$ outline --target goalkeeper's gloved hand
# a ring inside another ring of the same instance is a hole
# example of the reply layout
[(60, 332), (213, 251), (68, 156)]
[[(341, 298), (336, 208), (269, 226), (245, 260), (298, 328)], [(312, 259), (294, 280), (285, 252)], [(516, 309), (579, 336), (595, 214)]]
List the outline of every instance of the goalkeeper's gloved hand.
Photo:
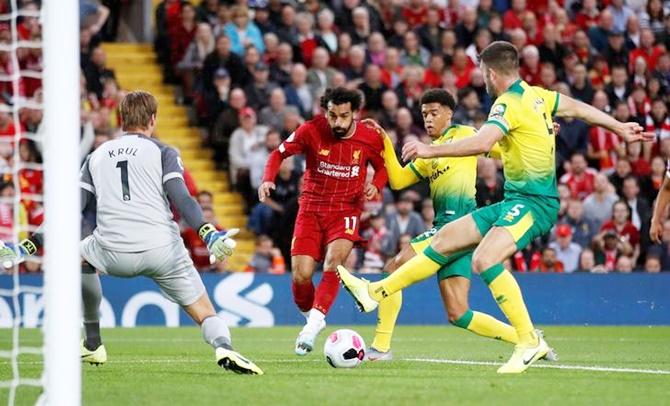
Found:
[(34, 255), (37, 251), (37, 246), (29, 239), (22, 240), (17, 247), (11, 243), (7, 243), (0, 241), (0, 263), (5, 268), (10, 268), (22, 262), (26, 256)]
[(223, 260), (232, 255), (233, 251), (236, 246), (236, 241), (231, 238), (239, 233), (239, 229), (233, 228), (226, 231), (218, 231), (212, 224), (208, 223), (200, 227), (198, 233), (202, 240), (207, 244), (210, 254), (217, 260)]

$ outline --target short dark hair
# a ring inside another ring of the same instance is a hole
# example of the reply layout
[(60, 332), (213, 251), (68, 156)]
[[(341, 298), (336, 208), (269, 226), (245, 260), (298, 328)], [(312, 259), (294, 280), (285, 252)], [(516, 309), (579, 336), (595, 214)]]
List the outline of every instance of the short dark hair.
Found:
[(519, 54), (517, 48), (509, 42), (505, 41), (494, 41), (481, 52), (479, 57), (480, 61), (484, 62), (488, 67), (493, 69), (502, 73), (512, 73), (517, 71), (519, 67)]
[(433, 103), (438, 103), (449, 108), (453, 111), (456, 109), (456, 104), (455, 100), (451, 94), (447, 91), (443, 89), (439, 88), (434, 88), (428, 90), (424, 92), (421, 98), (420, 103), (421, 105)]
[(335, 88), (327, 88), (320, 101), (320, 106), (325, 110), (329, 109), (327, 104), (331, 102), (336, 105), (341, 105), (347, 103), (351, 104), (352, 111), (356, 111), (359, 110), (362, 104), (362, 94), (357, 90), (350, 90), (343, 87), (339, 87)]

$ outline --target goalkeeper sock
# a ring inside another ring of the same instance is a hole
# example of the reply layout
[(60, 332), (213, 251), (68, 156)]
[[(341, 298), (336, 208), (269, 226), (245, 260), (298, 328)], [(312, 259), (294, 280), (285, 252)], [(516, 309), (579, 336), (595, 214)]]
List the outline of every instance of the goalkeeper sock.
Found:
[(532, 322), (524, 302), (521, 291), (515, 279), (510, 272), (505, 269), (502, 264), (497, 264), (484, 271), (481, 275), (482, 279), (486, 282), (500, 308), (516, 330), (519, 344), (528, 345), (536, 345), (537, 339)]
[(504, 341), (515, 344), (518, 342), (518, 337), (515, 329), (511, 326), (487, 314), (468, 309), (460, 318), (452, 322), (453, 325), (466, 329), (478, 335)]
[(201, 329), (204, 340), (213, 347), (216, 348), (222, 347), (228, 349), (232, 349), (232, 346), (229, 328), (223, 320), (219, 316), (213, 315), (215, 316), (210, 316), (204, 319), (201, 325)]
[(378, 282), (370, 283), (369, 288), (369, 294), (375, 300), (380, 302), (382, 299), (386, 298), (403, 289), (436, 273), (444, 265), (449, 262), (449, 258), (436, 252), (430, 245), (424, 252), (417, 255), (401, 266), (388, 277)]
[(383, 299), (379, 302), (378, 315), (374, 338), (371, 346), (377, 350), (382, 352), (386, 352), (390, 350), (392, 336), (397, 319), (399, 313), (402, 305), (402, 291), (399, 291)]
[(324, 314), (327, 314), (336, 298), (339, 290), (340, 283), (335, 270), (324, 270), (322, 276), (315, 293), (313, 308)]
[(82, 267), (82, 294), (85, 336), (85, 347), (92, 351), (102, 344), (99, 324), (99, 309), (102, 298), (102, 294), (99, 276), (95, 270), (85, 263)]
[(294, 279), (292, 282), (292, 290), (294, 301), (301, 312), (308, 312), (313, 307), (315, 290), (314, 292), (314, 286), (311, 280), (304, 282), (299, 282)]

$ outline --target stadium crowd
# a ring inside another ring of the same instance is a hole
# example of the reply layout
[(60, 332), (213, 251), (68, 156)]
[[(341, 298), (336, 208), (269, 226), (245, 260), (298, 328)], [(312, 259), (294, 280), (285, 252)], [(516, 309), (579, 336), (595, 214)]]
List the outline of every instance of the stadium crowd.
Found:
[[(394, 139), (398, 152), (406, 141), (418, 138), (427, 142), (418, 102), (423, 91), (433, 87), (447, 88), (458, 100), (453, 122), (478, 127), (485, 121), (492, 99), (486, 92), (482, 73), (477, 67), (477, 53), (494, 40), (509, 40), (520, 50), (522, 78), (531, 84), (553, 89), (591, 104), (623, 121), (633, 119), (658, 135), (654, 143), (626, 146), (612, 133), (575, 120), (557, 120), (561, 128), (555, 143), (561, 207), (558, 225), (546, 236), (515, 255), (510, 266), (518, 272), (621, 272), (670, 270), (670, 219), (664, 222), (663, 245), (652, 245), (648, 235), (652, 206), (670, 157), (670, 26), (670, 1), (653, 0), (461, 0), (382, 0), (302, 1), (282, 0), (200, 1), (163, 0), (156, 9), (155, 48), (164, 69), (164, 80), (180, 85), (179, 101), (192, 107), (199, 126), (207, 129), (207, 145), (214, 149), (216, 165), (229, 171), (232, 186), (245, 197), (250, 229), (258, 235), (257, 248), (248, 270), (279, 273), (290, 268), (290, 240), (296, 215), (303, 163), (299, 156), (283, 162), (271, 200), (261, 205), (256, 196), (267, 156), (304, 121), (320, 113), (317, 100), (327, 87), (344, 86), (361, 90), (366, 100), (361, 116), (376, 118)], [(368, 243), (353, 252), (348, 265), (363, 272), (380, 272), (386, 262), (415, 235), (430, 228), (434, 215), (426, 184), (395, 193), (387, 189), (364, 209), (362, 233)], [(82, 144), (87, 151), (119, 133), (116, 107), (123, 93), (106, 63), (100, 40), (113, 38), (114, 29), (104, 22), (110, 10), (90, 4), (82, 8), (81, 49)], [(37, 132), (42, 112), (28, 105), (12, 118), (11, 107), (19, 99), (41, 102), (40, 81), (24, 75), (17, 90), (8, 82), (1, 82), (0, 127), (4, 181), (1, 186), (0, 231), (12, 229), (14, 185), (11, 176), (13, 137), (17, 124), (26, 132)], [(33, 227), (41, 221), (41, 203), (28, 197), (41, 194), (42, 176), (37, 166), (25, 165), (19, 172), (22, 197), (22, 219)], [(499, 161), (480, 158), (476, 200), (480, 206), (502, 200), (504, 181)], [(41, 53), (38, 49), (19, 50), (19, 69), (41, 71)], [(17, 31), (23, 40), (39, 40), (41, 32), (35, 18), (21, 18)], [(19, 145), (19, 160), (29, 163), (40, 163), (39, 145), (26, 138)], [(0, 73), (9, 74), (15, 69), (7, 51), (0, 51)], [(0, 42), (12, 41), (10, 29), (0, 22)], [(204, 208), (211, 207), (211, 194), (197, 195)], [(21, 7), (39, 7), (39, 1), (20, 1)], [(0, 0), (0, 14), (9, 11), (9, 1)]]
[[(272, 270), (272, 257), (282, 253), (288, 264), (291, 231), (296, 213), (302, 163), (299, 158), (286, 161), (277, 180), (277, 190), (268, 204), (259, 204), (255, 197), (267, 155), (302, 122), (319, 113), (318, 100), (325, 88), (336, 85), (359, 89), (365, 96), (364, 117), (373, 117), (389, 130), (399, 151), (405, 141), (418, 138), (428, 142), (423, 129), (418, 100), (425, 89), (443, 86), (459, 100), (453, 122), (480, 127), (492, 102), (477, 64), (477, 53), (494, 40), (509, 40), (521, 51), (521, 75), (526, 82), (565, 93), (610, 113), (622, 121), (636, 120), (658, 136), (654, 143), (626, 146), (613, 134), (574, 120), (556, 120), (562, 126), (555, 142), (562, 212), (553, 232), (515, 255), (511, 265), (518, 272), (621, 272), (670, 270), (670, 221), (666, 221), (663, 246), (651, 245), (648, 235), (652, 205), (664, 176), (666, 159), (670, 157), (670, 53), (670, 13), (663, 1), (585, 0), (581, 1), (505, 0), (434, 1), (344, 0), (340, 2), (261, 0), (231, 3), (209, 0), (196, 4), (182, 1), (166, 0), (157, 8), (157, 50), (164, 64), (166, 78), (182, 85), (184, 104), (192, 104), (201, 125), (208, 128), (208, 144), (215, 149), (217, 164), (229, 170), (233, 186), (245, 196), (249, 213), (249, 228), (259, 235), (256, 260), (266, 265), (250, 267), (260, 271)], [(395, 194), (386, 189), (379, 200), (366, 204), (363, 230), (367, 245), (353, 253), (349, 264), (363, 272), (380, 272), (386, 260), (409, 242), (410, 237), (430, 228), (434, 215), (425, 185)], [(504, 181), (499, 162), (482, 158), (479, 164), (478, 205), (492, 204), (502, 199)], [(271, 249), (269, 235), (277, 249)]]

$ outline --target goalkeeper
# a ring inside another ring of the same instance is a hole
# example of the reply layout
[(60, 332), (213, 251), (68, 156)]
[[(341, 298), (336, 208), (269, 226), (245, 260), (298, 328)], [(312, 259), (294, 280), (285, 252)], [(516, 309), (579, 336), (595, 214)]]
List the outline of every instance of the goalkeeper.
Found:
[[(83, 165), (80, 176), (82, 210), (95, 209), (97, 226), (92, 235), (82, 240), (80, 250), (85, 263), (82, 274), (85, 338), (82, 343), (82, 360), (94, 364), (103, 364), (108, 357), (100, 336), (99, 309), (102, 297), (100, 282), (96, 269), (105, 274), (122, 277), (146, 276), (154, 280), (167, 298), (179, 304), (200, 327), (205, 341), (215, 349), (215, 358), (219, 366), (237, 373), (263, 374), (257, 366), (232, 349), (230, 332), (226, 324), (216, 313), (198, 273), (184, 245), (170, 209), (170, 201), (188, 224), (197, 230), (215, 259), (222, 260), (231, 255), (236, 242), (232, 238), (239, 230), (217, 231), (213, 224), (205, 223), (199, 204), (189, 195), (183, 179), (183, 166), (177, 151), (152, 138), (156, 125), (157, 101), (151, 94), (137, 90), (125, 96), (120, 105), (120, 113), (124, 134), (120, 138), (104, 143), (89, 156)], [(0, 250), (0, 259), (5, 266), (19, 262), (25, 256), (34, 255), (42, 245), (43, 237), (39, 231), (32, 238), (24, 240), (16, 248), (6, 244)]]

